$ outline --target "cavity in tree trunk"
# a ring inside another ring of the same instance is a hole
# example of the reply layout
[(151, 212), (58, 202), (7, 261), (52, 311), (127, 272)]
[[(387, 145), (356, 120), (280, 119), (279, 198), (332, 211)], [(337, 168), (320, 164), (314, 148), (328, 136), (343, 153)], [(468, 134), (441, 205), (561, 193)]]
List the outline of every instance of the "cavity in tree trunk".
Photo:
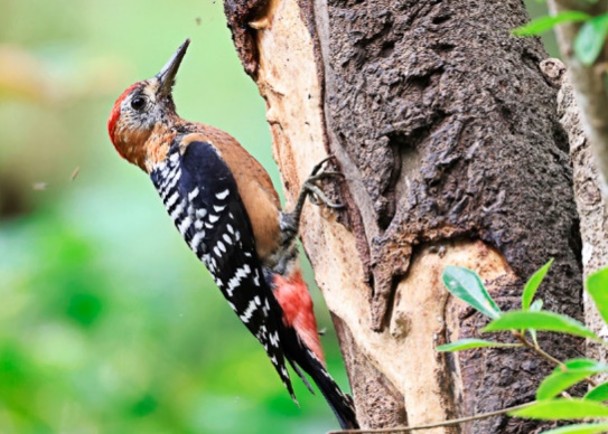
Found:
[[(334, 184), (334, 196), (347, 205), (345, 212), (333, 213), (311, 205), (305, 208), (301, 230), (302, 241), (336, 326), (362, 427), (413, 425), (494, 410), (532, 400), (539, 381), (552, 368), (526, 352), (509, 350), (479, 350), (447, 355), (435, 352), (436, 345), (470, 336), (487, 320), (447, 295), (440, 278), (445, 265), (463, 265), (478, 271), (498, 303), (505, 309), (516, 308), (524, 281), (552, 256), (556, 261), (539, 294), (549, 309), (582, 319), (581, 298), (580, 241), (568, 154), (568, 140), (556, 114), (556, 91), (538, 68), (546, 55), (538, 39), (517, 39), (509, 33), (528, 19), (521, 1), (363, 1), (288, 0), (246, 1), (226, 0), (225, 8), (239, 55), (267, 103), (267, 118), (272, 130), (274, 155), (279, 164), (288, 198), (293, 199), (314, 164), (332, 153), (346, 180)], [(432, 432), (501, 433), (531, 433), (540, 424), (501, 416)], [(544, 335), (541, 345), (561, 359), (580, 355), (580, 343), (574, 339)]]

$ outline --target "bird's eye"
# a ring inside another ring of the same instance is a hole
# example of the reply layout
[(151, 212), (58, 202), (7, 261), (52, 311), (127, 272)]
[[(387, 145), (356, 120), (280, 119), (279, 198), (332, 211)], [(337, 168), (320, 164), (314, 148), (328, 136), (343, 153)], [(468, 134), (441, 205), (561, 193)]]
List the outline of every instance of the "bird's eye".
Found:
[(131, 106), (134, 110), (138, 111), (142, 111), (145, 108), (146, 104), (146, 98), (142, 96), (135, 96), (131, 101)]

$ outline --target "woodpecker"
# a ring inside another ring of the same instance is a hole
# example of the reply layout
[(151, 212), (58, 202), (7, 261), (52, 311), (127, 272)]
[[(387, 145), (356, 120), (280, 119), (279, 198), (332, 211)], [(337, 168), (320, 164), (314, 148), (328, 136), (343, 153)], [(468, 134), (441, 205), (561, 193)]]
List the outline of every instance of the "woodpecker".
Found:
[(302, 207), (307, 196), (312, 193), (332, 206), (338, 206), (326, 200), (314, 182), (322, 177), (322, 163), (315, 167), (311, 176), (304, 185), (294, 210), (288, 213), (281, 210), (278, 195), (267, 172), (236, 140), (227, 133), (211, 126), (182, 119), (177, 115), (172, 93), (176, 75), (190, 42), (186, 40), (157, 75), (131, 85), (116, 100), (107, 123), (110, 138), (119, 155), (148, 173), (172, 220), (190, 248), (207, 268), (231, 308), (262, 345), (293, 400), (297, 403), (285, 359), (312, 393), (311, 387), (301, 371), (307, 372), (322, 392), (343, 428), (358, 428), (352, 399), (341, 391), (326, 369), (311, 298), (298, 266), (296, 240)]

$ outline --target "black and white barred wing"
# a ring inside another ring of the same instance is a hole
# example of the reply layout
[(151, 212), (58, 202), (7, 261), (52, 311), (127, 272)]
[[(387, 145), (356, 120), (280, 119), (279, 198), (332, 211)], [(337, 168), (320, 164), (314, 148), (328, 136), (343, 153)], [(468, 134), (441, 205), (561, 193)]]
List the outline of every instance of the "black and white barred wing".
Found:
[(281, 312), (263, 275), (260, 263), (255, 250), (255, 242), (250, 221), (243, 206), (233, 175), (211, 144), (200, 142), (191, 142), (181, 155), (177, 145), (172, 146), (167, 159), (152, 172), (151, 177), (174, 223), (192, 250), (207, 267), (231, 307), (251, 332), (262, 344), (290, 394), (294, 396), (279, 337), (280, 317)]

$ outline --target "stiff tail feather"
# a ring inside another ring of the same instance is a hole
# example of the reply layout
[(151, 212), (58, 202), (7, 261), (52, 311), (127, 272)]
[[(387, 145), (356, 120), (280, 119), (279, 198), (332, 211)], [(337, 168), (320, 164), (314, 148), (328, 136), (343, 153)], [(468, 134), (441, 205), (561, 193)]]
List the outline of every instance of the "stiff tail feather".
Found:
[[(286, 357), (294, 367), (296, 372), (302, 377), (300, 370), (295, 366), (296, 364), (311, 377), (322, 393), (338, 420), (342, 429), (354, 429), (359, 428), (352, 398), (347, 394), (343, 393), (337, 384), (326, 369), (324, 365), (311, 350), (306, 347), (298, 338), (294, 339), (295, 336), (287, 336), (282, 342), (290, 342), (284, 348)], [(283, 332), (284, 335), (295, 334), (295, 330), (287, 326)], [(308, 381), (304, 382), (308, 385)]]
[(352, 429), (359, 428), (352, 399), (349, 395), (343, 393), (326, 369), (311, 298), (306, 284), (302, 278), (300, 270), (296, 268), (287, 278), (275, 273), (272, 278), (273, 293), (284, 314), (281, 330), (281, 339), (286, 358), (311, 392), (311, 387), (301, 371), (305, 371), (313, 380), (320, 390), (336, 416), (343, 429)]

